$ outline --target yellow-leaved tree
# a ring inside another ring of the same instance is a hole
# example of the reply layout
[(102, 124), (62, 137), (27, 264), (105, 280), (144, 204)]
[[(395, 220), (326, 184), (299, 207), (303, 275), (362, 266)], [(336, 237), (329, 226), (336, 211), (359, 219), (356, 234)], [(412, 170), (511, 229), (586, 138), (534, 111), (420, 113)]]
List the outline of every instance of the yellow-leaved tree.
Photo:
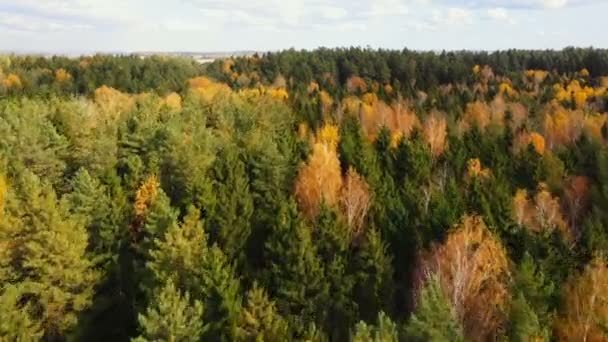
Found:
[(423, 132), (425, 140), (429, 147), (433, 157), (437, 157), (443, 153), (446, 147), (447, 129), (447, 124), (444, 116), (440, 112), (432, 111), (426, 119), (423, 124)]
[(300, 209), (309, 219), (313, 219), (318, 215), (321, 204), (324, 203), (330, 206), (337, 205), (340, 197), (340, 192), (342, 185), (342, 179), (340, 165), (336, 148), (338, 140), (338, 135), (337, 128), (333, 129), (331, 125), (327, 125), (321, 129), (313, 146), (312, 153), (306, 163), (300, 167), (296, 181), (295, 188), (295, 195)]
[(118, 118), (123, 113), (127, 112), (132, 109), (135, 103), (134, 99), (130, 96), (115, 89), (104, 85), (95, 90), (94, 95), (95, 102), (103, 118), (108, 118), (114, 120)]
[(522, 189), (518, 190), (512, 200), (512, 217), (516, 223), (527, 227), (535, 232), (552, 231), (557, 229), (567, 241), (573, 241), (572, 233), (562, 214), (559, 198), (551, 195), (545, 184), (541, 183), (535, 196), (531, 200), (526, 190)]
[(423, 262), (425, 274), (436, 274), (441, 287), (463, 327), (465, 336), (469, 341), (489, 341), (498, 338), (500, 330), (505, 327), (506, 321), (505, 313), (509, 303), (509, 288), (511, 279), (509, 262), (506, 251), (497, 238), (489, 231), (481, 217), (477, 216), (465, 216), (453, 229), (443, 244), (435, 247)]
[(555, 328), (558, 340), (563, 341), (608, 341), (608, 335), (606, 327), (608, 326), (608, 270), (606, 260), (602, 257), (596, 256), (579, 276), (573, 278), (563, 287), (561, 313), (559, 317), (556, 321)]
[(366, 217), (371, 203), (372, 197), (370, 187), (365, 181), (353, 168), (349, 168), (344, 180), (344, 182), (340, 196), (340, 205), (342, 213), (352, 230), (353, 240), (362, 235)]

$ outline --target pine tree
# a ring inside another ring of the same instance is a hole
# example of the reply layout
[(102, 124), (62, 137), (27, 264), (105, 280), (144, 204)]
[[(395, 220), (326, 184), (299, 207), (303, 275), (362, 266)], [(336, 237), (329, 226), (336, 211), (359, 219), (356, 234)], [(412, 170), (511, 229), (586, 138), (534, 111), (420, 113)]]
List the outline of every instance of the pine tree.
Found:
[(257, 283), (254, 283), (253, 288), (248, 291), (246, 304), (241, 311), (236, 334), (236, 340), (241, 341), (270, 341), (283, 341), (289, 339), (289, 332), (287, 322), (278, 313), (274, 302), (270, 300), (264, 289), (258, 287)]
[(85, 228), (79, 220), (69, 215), (67, 208), (60, 205), (52, 188), (48, 185), (44, 184), (31, 172), (24, 172), (15, 182), (8, 194), (4, 214), (0, 219), (0, 245), (9, 246), (6, 254), (3, 254), (1, 280), (5, 284), (17, 284), (22, 289), (20, 303), (29, 307), (32, 321), (42, 326), (46, 338), (61, 336), (77, 322), (77, 314), (89, 306), (98, 277), (91, 261), (86, 256), (87, 241), (88, 237)]
[(272, 233), (266, 245), (266, 259), (269, 263), (268, 270), (269, 289), (272, 296), (276, 298), (279, 312), (287, 318), (298, 333), (302, 333), (311, 323), (322, 322), (325, 316), (324, 312), (319, 309), (324, 307), (328, 298), (328, 284), (326, 279), (322, 262), (317, 255), (317, 251), (313, 243), (310, 230), (298, 212), (296, 204), (292, 200), (284, 204), (277, 216), (277, 220)]
[(323, 327), (331, 340), (343, 340), (347, 338), (349, 333), (349, 327), (353, 325), (358, 315), (357, 305), (353, 300), (352, 292), (355, 284), (355, 278), (350, 267), (352, 254), (351, 249), (351, 242), (354, 234), (347, 223), (333, 210), (326, 206), (322, 205), (314, 227), (314, 243), (317, 248), (317, 253), (325, 268), (325, 275), (332, 298), (328, 303), (324, 303), (327, 314)]
[(449, 300), (444, 293), (437, 278), (434, 276), (429, 279), (427, 283), (421, 291), (418, 300), (418, 306), (405, 327), (405, 334), (409, 340), (416, 341), (443, 341), (447, 342), (456, 341), (464, 341), (462, 333), (462, 328), (458, 322), (453, 308)]
[[(534, 261), (530, 255), (526, 253), (517, 268), (517, 271), (514, 276), (514, 286), (516, 290), (516, 299), (521, 302), (513, 305), (518, 305), (525, 310), (526, 305), (531, 309), (533, 314), (537, 317), (540, 327), (547, 327), (552, 325), (552, 321), (554, 308), (552, 304), (556, 295), (556, 288), (553, 282)], [(518, 296), (522, 296), (520, 301)]]
[(6, 285), (0, 292), (0, 340), (7, 341), (16, 341), (21, 342), (38, 341), (42, 336), (43, 332), (39, 324), (32, 321), (29, 313), (31, 306), (22, 307), (20, 303), (22, 299), (22, 293), (23, 289), (13, 285)]
[(161, 288), (159, 288), (144, 314), (139, 315), (138, 320), (142, 331), (140, 336), (132, 340), (134, 342), (175, 342), (200, 341), (202, 335), (206, 328), (201, 319), (203, 312), (203, 304), (197, 300), (191, 300), (188, 291), (182, 294), (172, 281), (170, 280)]
[(207, 243), (207, 239), (202, 224), (199, 219), (199, 212), (195, 207), (190, 207), (181, 225), (174, 223), (161, 238), (154, 239), (152, 251), (149, 252), (149, 260), (146, 264), (147, 269), (153, 274), (154, 284), (163, 284), (170, 280), (178, 287), (185, 290), (194, 295), (200, 294), (202, 290), (201, 286), (204, 256), (208, 252)]
[(206, 250), (203, 256), (202, 267), (200, 278), (201, 284), (201, 293), (199, 297), (205, 306), (204, 321), (209, 322), (209, 329), (204, 335), (204, 340), (231, 340), (234, 336), (241, 304), (240, 289), (240, 285), (235, 273), (235, 269), (226, 256), (217, 245), (213, 245)]
[(372, 321), (380, 311), (391, 312), (393, 309), (393, 299), (394, 289), (392, 259), (386, 245), (383, 241), (379, 232), (375, 229), (371, 229), (366, 232), (364, 240), (353, 258), (353, 270), (356, 278), (354, 290), (354, 297), (359, 309), (359, 313), (361, 318), (366, 321)]
[(396, 342), (399, 340), (399, 336), (396, 324), (383, 312), (379, 312), (376, 326), (366, 324), (365, 322), (359, 322), (356, 326), (354, 335), (352, 339), (353, 342)]
[(171, 206), (169, 198), (165, 195), (164, 190), (160, 189), (143, 216), (143, 227), (141, 228), (141, 232), (135, 232), (134, 239), (141, 251), (149, 250), (153, 243), (154, 239), (162, 237), (177, 221), (177, 217), (178, 215), (175, 209)]
[(71, 213), (82, 220), (89, 233), (89, 249), (94, 258), (96, 263), (108, 267), (117, 252), (119, 241), (121, 234), (120, 230), (125, 218), (120, 209), (117, 205), (121, 204), (120, 199), (110, 198), (106, 187), (100, 183), (98, 179), (92, 177), (86, 169), (82, 168), (76, 173), (71, 182), (71, 192), (62, 197), (67, 203)]
[(522, 293), (519, 293), (512, 302), (510, 311), (509, 320), (510, 328), (508, 332), (508, 335), (511, 341), (518, 342), (534, 341), (541, 340), (545, 341), (549, 340), (547, 331), (543, 329), (535, 312), (530, 303), (526, 299)]
[(229, 146), (223, 149), (212, 168), (216, 201), (215, 206), (209, 218), (210, 231), (212, 240), (217, 242), (229, 259), (240, 259), (244, 261), (244, 249), (251, 232), (251, 222), (253, 211), (253, 199), (249, 190), (249, 181), (245, 169), (245, 165), (241, 159), (238, 150), (234, 147)]

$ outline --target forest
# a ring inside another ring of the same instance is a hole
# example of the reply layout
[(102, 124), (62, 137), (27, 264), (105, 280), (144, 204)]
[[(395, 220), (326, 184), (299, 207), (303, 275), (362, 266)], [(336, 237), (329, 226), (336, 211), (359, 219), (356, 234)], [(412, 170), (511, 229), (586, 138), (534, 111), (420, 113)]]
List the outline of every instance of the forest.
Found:
[(221, 59), (205, 64), (174, 56), (96, 55), (77, 58), (5, 55), (0, 57), (0, 341), (343, 341), (366, 342), (424, 341), (608, 341), (608, 50), (572, 48), (557, 51), (431, 52), (361, 48), (321, 49), (310, 51), (292, 50)]

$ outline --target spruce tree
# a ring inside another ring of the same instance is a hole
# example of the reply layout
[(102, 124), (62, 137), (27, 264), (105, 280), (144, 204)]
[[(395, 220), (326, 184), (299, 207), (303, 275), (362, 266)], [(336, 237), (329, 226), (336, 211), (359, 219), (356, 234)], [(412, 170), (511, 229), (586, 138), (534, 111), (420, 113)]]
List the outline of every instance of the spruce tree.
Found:
[(383, 241), (379, 232), (375, 229), (369, 229), (365, 235), (365, 239), (359, 247), (354, 257), (353, 268), (356, 278), (354, 290), (354, 297), (359, 309), (360, 318), (371, 323), (376, 317), (378, 311), (391, 312), (393, 309), (393, 300), (394, 288), (392, 259), (386, 245)]
[(284, 319), (277, 311), (275, 303), (270, 299), (264, 290), (254, 283), (253, 289), (248, 290), (246, 304), (241, 310), (236, 333), (236, 340), (241, 341), (280, 341), (289, 340), (289, 331), (287, 322)]
[(16, 284), (21, 290), (20, 304), (29, 307), (32, 321), (41, 325), (47, 338), (61, 336), (77, 323), (78, 313), (89, 307), (95, 286), (99, 277), (86, 253), (88, 238), (85, 228), (80, 220), (71, 216), (65, 206), (61, 206), (52, 188), (48, 185), (44, 184), (32, 173), (27, 171), (15, 180), (11, 190), (7, 195), (5, 211), (0, 220), (0, 245), (10, 246), (2, 256), (1, 284)]
[(120, 197), (111, 198), (106, 187), (100, 183), (98, 179), (92, 177), (86, 169), (82, 168), (77, 171), (71, 182), (71, 191), (62, 198), (67, 202), (71, 213), (82, 220), (89, 233), (89, 250), (95, 260), (96, 264), (109, 267), (114, 261), (123, 232), (123, 223), (126, 218), (121, 209), (118, 205), (123, 204)]
[(318, 256), (316, 247), (313, 243), (310, 228), (305, 223), (298, 211), (295, 201), (291, 200), (283, 205), (277, 216), (277, 220), (266, 246), (266, 259), (268, 263), (268, 281), (270, 294), (276, 299), (279, 312), (287, 318), (298, 334), (302, 334), (311, 324), (323, 322), (325, 316), (324, 309), (328, 296), (328, 286), (322, 261)]
[(182, 293), (169, 279), (166, 284), (157, 290), (153, 299), (147, 308), (144, 314), (140, 314), (138, 319), (141, 330), (141, 335), (131, 341), (136, 342), (193, 342), (200, 341), (202, 335), (206, 328), (201, 319), (203, 312), (203, 304), (197, 300), (191, 300), (189, 292)]
[(212, 167), (212, 171), (216, 201), (214, 208), (209, 218), (210, 234), (213, 241), (217, 241), (230, 260), (237, 259), (244, 261), (244, 248), (251, 233), (251, 220), (253, 212), (253, 199), (249, 190), (249, 181), (245, 170), (245, 166), (236, 147), (228, 146), (223, 149)]
[(440, 286), (439, 281), (436, 277), (432, 277), (421, 291), (417, 308), (406, 325), (404, 332), (408, 340), (415, 341), (443, 341), (447, 342), (458, 341), (464, 341), (462, 333), (462, 329), (455, 316), (454, 310)]
[(227, 340), (233, 339), (241, 306), (240, 287), (239, 281), (236, 277), (235, 268), (229, 261), (227, 257), (217, 245), (213, 245), (206, 250), (203, 256), (202, 267), (200, 278), (201, 284), (201, 293), (199, 297), (205, 306), (203, 320), (209, 323), (209, 329), (204, 335), (204, 339), (212, 341)]
[(510, 340), (516, 342), (523, 342), (535, 340), (549, 340), (548, 335), (548, 331), (542, 327), (534, 310), (521, 292), (519, 292), (511, 304), (509, 316), (509, 328), (508, 335)]
[(396, 342), (399, 340), (399, 336), (397, 326), (384, 312), (380, 312), (377, 317), (377, 325), (369, 325), (362, 321), (356, 325), (354, 335), (352, 339), (353, 342)]
[(154, 279), (152, 285), (153, 289), (157, 284), (164, 284), (170, 280), (178, 287), (185, 290), (194, 295), (200, 295), (202, 290), (201, 287), (201, 275), (203, 268), (204, 254), (208, 252), (206, 235), (199, 217), (199, 210), (191, 206), (181, 225), (174, 223), (162, 237), (154, 239), (152, 248), (149, 252), (149, 261), (145, 264)]
[(332, 340), (342, 340), (347, 339), (350, 327), (355, 323), (358, 316), (358, 308), (353, 299), (353, 290), (356, 280), (351, 268), (351, 262), (352, 256), (351, 245), (353, 238), (352, 230), (336, 212), (325, 205), (322, 205), (314, 227), (314, 242), (317, 248), (317, 253), (325, 268), (325, 274), (332, 300), (326, 303), (327, 316), (323, 328)]

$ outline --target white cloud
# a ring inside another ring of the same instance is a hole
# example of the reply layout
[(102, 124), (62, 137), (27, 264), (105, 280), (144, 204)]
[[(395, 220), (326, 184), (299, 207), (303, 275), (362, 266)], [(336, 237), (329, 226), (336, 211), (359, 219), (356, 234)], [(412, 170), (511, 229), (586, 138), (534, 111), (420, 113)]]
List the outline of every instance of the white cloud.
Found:
[(170, 31), (206, 31), (210, 28), (206, 24), (198, 23), (187, 22), (182, 20), (169, 20), (164, 22), (163, 28)]
[(434, 10), (432, 16), (432, 21), (438, 26), (444, 25), (449, 26), (459, 26), (472, 24), (473, 20), (473, 16), (471, 11), (461, 8), (448, 8), (447, 11), (438, 10)]
[(126, 23), (133, 22), (136, 18), (130, 14), (134, 12), (129, 4), (133, 2), (126, 1), (114, 0), (95, 1), (97, 0), (21, 0), (17, 1), (13, 0), (0, 0), (0, 5), (7, 5), (31, 16), (45, 17), (49, 17), (64, 21), (99, 21), (110, 22), (115, 24), (119, 22)]
[(598, 4), (606, 0), (435, 0), (436, 3), (452, 6), (460, 6), (474, 9), (475, 8), (498, 8), (521, 9), (559, 9), (568, 7), (586, 5), (595, 3)]
[(487, 9), (486, 13), (488, 18), (492, 20), (505, 22), (511, 24), (515, 24), (516, 20), (510, 15), (509, 11), (504, 8), (493, 8)]
[(333, 6), (319, 6), (318, 10), (323, 18), (333, 20), (337, 20), (345, 18), (348, 14), (347, 10), (341, 7)]
[(542, 7), (552, 9), (561, 8), (567, 5), (568, 4), (568, 0), (542, 0)]
[(33, 17), (25, 15), (2, 13), (0, 13), (0, 25), (12, 31), (21, 31), (43, 33), (64, 31), (68, 32), (76, 30), (85, 30), (92, 29), (92, 26), (84, 24), (70, 23), (65, 23), (57, 21), (49, 20), (42, 18)]
[(405, 15), (409, 13), (409, 9), (402, 0), (370, 0), (370, 7), (368, 15), (372, 17), (397, 16), (401, 15)]

